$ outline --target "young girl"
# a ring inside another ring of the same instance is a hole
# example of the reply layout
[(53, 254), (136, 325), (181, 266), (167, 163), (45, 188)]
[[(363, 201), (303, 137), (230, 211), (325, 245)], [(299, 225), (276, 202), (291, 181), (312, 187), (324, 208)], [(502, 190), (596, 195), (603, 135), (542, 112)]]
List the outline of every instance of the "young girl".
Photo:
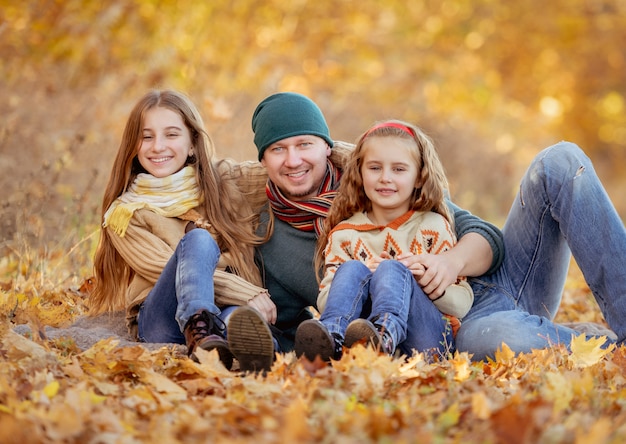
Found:
[[(103, 199), (103, 228), (95, 259), (96, 286), (90, 297), (91, 315), (126, 307), (128, 331), (135, 337), (144, 342), (186, 344), (191, 355), (196, 347), (216, 349), (226, 367), (230, 368), (233, 358), (225, 337), (225, 326), (221, 317), (232, 310), (232, 306), (249, 304), (261, 311), (248, 307), (232, 315), (230, 321), (244, 325), (249, 330), (268, 329), (264, 320), (274, 322), (270, 315), (259, 315), (270, 300), (266, 290), (260, 287), (260, 277), (254, 262), (254, 246), (261, 240), (255, 235), (252, 212), (245, 198), (233, 182), (221, 177), (222, 162), (214, 162), (214, 149), (199, 112), (187, 97), (175, 91), (152, 91), (139, 100), (129, 116)], [(270, 340), (260, 345), (265, 349), (249, 351), (272, 358), (274, 349), (270, 334), (264, 334)], [(243, 370), (248, 364), (238, 356)], [(229, 309), (220, 310), (216, 303)]]
[(410, 269), (395, 259), (424, 253), (437, 254), (449, 250), (456, 242), (448, 208), (444, 200), (447, 190), (447, 180), (432, 142), (419, 128), (400, 121), (391, 120), (377, 124), (361, 136), (344, 172), (336, 199), (333, 203), (318, 243), (317, 264), (325, 258), (325, 271), (317, 303), (322, 317), (302, 322), (296, 333), (296, 354), (312, 360), (319, 355), (323, 360), (340, 359), (342, 346), (349, 347), (358, 342), (368, 341), (390, 355), (399, 347), (402, 353), (410, 355), (415, 351), (446, 353), (452, 346), (452, 337), (458, 326), (458, 318), (465, 316), (473, 301), (473, 292), (462, 277), (440, 297), (431, 301), (414, 279), (422, 274), (425, 268), (418, 263)]

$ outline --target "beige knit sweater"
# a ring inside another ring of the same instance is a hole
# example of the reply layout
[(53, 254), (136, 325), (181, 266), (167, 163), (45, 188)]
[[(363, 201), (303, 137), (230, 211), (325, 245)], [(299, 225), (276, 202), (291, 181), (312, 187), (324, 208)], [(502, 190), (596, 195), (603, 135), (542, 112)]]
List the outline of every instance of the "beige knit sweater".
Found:
[[(128, 330), (136, 339), (137, 335), (137, 316), (139, 307), (153, 287), (184, 234), (188, 221), (177, 218), (161, 216), (147, 209), (141, 209), (134, 212), (124, 236), (120, 237), (111, 228), (107, 228), (112, 243), (124, 260), (135, 273), (126, 293), (126, 313)], [(258, 213), (267, 200), (264, 190), (267, 177), (265, 169), (257, 162), (247, 162), (237, 163), (227, 160), (218, 163), (218, 169), (223, 179), (229, 181), (235, 181), (237, 188), (244, 194), (254, 213)], [(235, 305), (243, 305), (264, 290), (233, 274), (225, 271), (231, 260), (228, 252), (221, 254), (214, 277), (215, 301), (218, 306)], [(200, 216), (206, 216), (199, 207)], [(256, 266), (253, 272), (258, 273)]]
[[(331, 284), (337, 269), (344, 262), (355, 259), (365, 263), (384, 252), (389, 253), (394, 258), (405, 253), (419, 254), (423, 253), (438, 254), (452, 248), (456, 241), (455, 235), (446, 219), (437, 213), (409, 211), (384, 227), (376, 225), (363, 213), (358, 213), (339, 224), (331, 231), (325, 253), (325, 274), (320, 286), (320, 291), (317, 302), (318, 309), (323, 310), (326, 304)], [(445, 294), (433, 302), (442, 313), (461, 319), (467, 314), (473, 302), (473, 292), (466, 279), (461, 277), (457, 282), (446, 289)]]

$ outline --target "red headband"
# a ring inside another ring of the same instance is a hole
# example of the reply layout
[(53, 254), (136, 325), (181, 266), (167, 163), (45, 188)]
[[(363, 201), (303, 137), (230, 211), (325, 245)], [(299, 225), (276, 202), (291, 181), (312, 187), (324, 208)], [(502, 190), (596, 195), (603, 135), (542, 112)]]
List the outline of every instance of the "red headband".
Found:
[(364, 138), (374, 131), (381, 128), (391, 127), (400, 129), (412, 137), (416, 137), (412, 130), (408, 127), (404, 125), (398, 123), (392, 122), (384, 122), (374, 126), (367, 131), (364, 136)]

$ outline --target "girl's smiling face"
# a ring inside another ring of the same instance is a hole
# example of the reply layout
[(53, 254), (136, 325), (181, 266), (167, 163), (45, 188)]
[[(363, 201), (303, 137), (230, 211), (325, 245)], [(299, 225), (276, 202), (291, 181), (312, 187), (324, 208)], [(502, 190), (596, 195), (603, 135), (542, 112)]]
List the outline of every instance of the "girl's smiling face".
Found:
[(364, 153), (361, 169), (364, 191), (371, 202), (373, 222), (381, 225), (385, 225), (410, 210), (414, 190), (418, 185), (418, 169), (414, 158), (411, 153), (415, 151), (415, 141), (408, 139), (396, 137), (381, 137), (373, 136), (366, 140), (363, 147)]
[(146, 171), (152, 175), (159, 178), (166, 177), (179, 171), (184, 167), (192, 151), (192, 143), (190, 133), (180, 114), (166, 107), (155, 107), (148, 110), (145, 114), (142, 135), (142, 141), (137, 154), (139, 162)]

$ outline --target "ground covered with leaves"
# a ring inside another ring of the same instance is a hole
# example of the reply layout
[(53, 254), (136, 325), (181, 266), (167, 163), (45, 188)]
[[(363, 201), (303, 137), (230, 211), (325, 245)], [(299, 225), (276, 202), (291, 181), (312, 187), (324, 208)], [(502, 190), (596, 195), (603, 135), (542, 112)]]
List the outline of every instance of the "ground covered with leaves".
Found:
[[(468, 354), (456, 354), (435, 362), (426, 362), (420, 354), (407, 359), (394, 359), (358, 345), (330, 366), (296, 359), (294, 353), (279, 355), (267, 376), (229, 372), (221, 364), (215, 352), (199, 352), (199, 363), (188, 358), (180, 346), (149, 348), (104, 337), (88, 348), (81, 348), (72, 336), (47, 337), (46, 328), (68, 326), (85, 313), (85, 298), (90, 283), (79, 275), (56, 282), (12, 254), (0, 260), (0, 309), (3, 316), (0, 335), (0, 443), (84, 443), (193, 442), (410, 443), (420, 442), (541, 443), (622, 443), (626, 438), (626, 348), (600, 349), (601, 340), (575, 340), (571, 353), (555, 348), (515, 356), (505, 345), (492, 362), (473, 362)], [(594, 302), (579, 275), (571, 274), (558, 320), (603, 322)], [(29, 334), (19, 334), (17, 326), (29, 326)]]

